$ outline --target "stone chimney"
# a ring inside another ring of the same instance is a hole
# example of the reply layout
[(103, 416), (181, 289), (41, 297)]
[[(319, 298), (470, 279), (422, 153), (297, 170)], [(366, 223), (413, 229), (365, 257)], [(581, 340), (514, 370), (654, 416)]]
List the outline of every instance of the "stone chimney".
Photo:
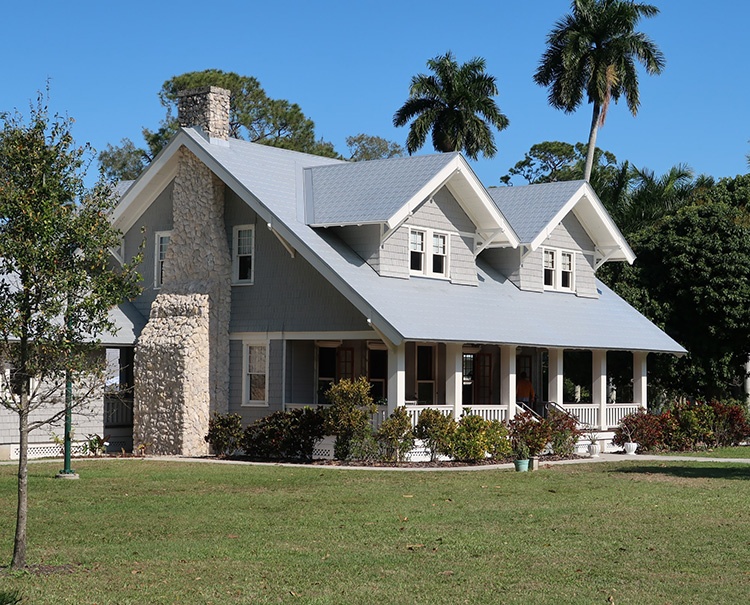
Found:
[(178, 117), (179, 125), (183, 127), (199, 127), (209, 139), (217, 139), (225, 141), (229, 139), (230, 91), (222, 88), (210, 86), (182, 91), (178, 93)]

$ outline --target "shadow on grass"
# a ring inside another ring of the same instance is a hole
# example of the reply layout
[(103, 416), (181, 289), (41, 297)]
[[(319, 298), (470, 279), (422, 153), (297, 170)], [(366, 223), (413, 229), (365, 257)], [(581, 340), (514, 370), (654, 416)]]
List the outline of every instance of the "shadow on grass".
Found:
[(693, 466), (686, 466), (679, 464), (654, 463), (647, 465), (632, 466), (611, 471), (616, 473), (647, 474), (667, 475), (687, 479), (707, 479), (750, 480), (750, 466), (746, 465), (740, 466), (730, 466), (726, 464), (701, 464)]

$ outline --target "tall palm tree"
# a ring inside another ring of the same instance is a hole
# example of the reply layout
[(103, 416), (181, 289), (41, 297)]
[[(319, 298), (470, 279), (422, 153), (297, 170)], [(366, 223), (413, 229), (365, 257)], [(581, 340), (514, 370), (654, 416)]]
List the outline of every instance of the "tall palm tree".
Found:
[(409, 97), (400, 109), (393, 115), (394, 126), (403, 126), (412, 120), (406, 142), (407, 151), (412, 154), (425, 144), (428, 133), (432, 132), (432, 142), (435, 150), (442, 152), (464, 151), (468, 157), (476, 160), (480, 152), (487, 157), (493, 157), (497, 151), (491, 126), (500, 131), (508, 126), (509, 120), (500, 110), (493, 97), (499, 94), (495, 78), (485, 73), (485, 60), (477, 57), (460, 66), (450, 51), (444, 55), (428, 60), (426, 65), (435, 73), (431, 75), (419, 74), (412, 78)]
[(575, 111), (581, 103), (585, 94), (593, 109), (584, 179), (589, 180), (598, 130), (604, 123), (610, 102), (624, 96), (629, 109), (635, 117), (640, 103), (636, 62), (641, 63), (649, 75), (659, 75), (666, 64), (663, 54), (649, 37), (634, 30), (641, 18), (655, 16), (660, 11), (655, 6), (627, 0), (572, 0), (572, 12), (557, 22), (547, 38), (547, 48), (534, 75), (535, 83), (549, 88), (548, 99), (551, 105), (568, 113)]

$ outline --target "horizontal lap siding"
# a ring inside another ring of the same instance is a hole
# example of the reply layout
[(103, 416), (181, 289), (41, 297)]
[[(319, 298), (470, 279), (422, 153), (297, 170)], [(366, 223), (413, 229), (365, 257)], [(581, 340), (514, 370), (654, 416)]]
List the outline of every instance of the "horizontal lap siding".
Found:
[(124, 236), (125, 257), (129, 262), (138, 252), (141, 244), (145, 242), (143, 249), (143, 260), (138, 269), (142, 279), (143, 293), (132, 302), (143, 316), (148, 318), (150, 311), (151, 304), (160, 290), (154, 288), (155, 248), (155, 233), (162, 231), (171, 231), (173, 227), (172, 212), (172, 184), (170, 184), (156, 199), (141, 216)]
[(243, 405), (243, 383), (245, 376), (243, 364), (245, 343), (239, 340), (230, 340), (230, 365), (229, 412), (240, 415), (244, 425), (250, 424), (256, 420), (272, 413), (283, 409), (282, 398), (283, 358), (283, 342), (279, 340), (269, 340), (266, 382), (268, 402), (268, 406), (249, 406)]
[(225, 210), (227, 236), (231, 242), (233, 227), (237, 225), (255, 224), (254, 284), (250, 285), (236, 285), (232, 287), (232, 304), (230, 332), (244, 332), (334, 330), (368, 330), (365, 317), (311, 265), (299, 253), (292, 257), (278, 239), (244, 202), (229, 191)]

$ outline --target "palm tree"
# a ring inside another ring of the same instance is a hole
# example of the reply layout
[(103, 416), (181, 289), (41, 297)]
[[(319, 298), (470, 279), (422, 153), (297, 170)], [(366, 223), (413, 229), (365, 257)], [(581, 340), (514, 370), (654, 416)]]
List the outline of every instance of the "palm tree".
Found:
[(427, 65), (435, 75), (418, 74), (412, 78), (409, 97), (400, 109), (393, 115), (394, 126), (403, 126), (412, 120), (406, 142), (407, 151), (412, 154), (425, 144), (428, 133), (432, 131), (432, 142), (435, 150), (441, 152), (464, 151), (468, 157), (476, 160), (480, 152), (487, 157), (493, 157), (497, 151), (491, 126), (500, 131), (508, 126), (509, 120), (500, 110), (493, 98), (498, 92), (495, 78), (485, 73), (485, 61), (481, 58), (475, 58), (460, 66), (450, 51), (427, 61)]
[(649, 75), (659, 75), (666, 64), (663, 54), (649, 37), (634, 30), (641, 18), (655, 16), (660, 11), (655, 6), (635, 2), (631, 0), (572, 0), (572, 12), (557, 22), (547, 38), (547, 48), (534, 75), (535, 83), (549, 88), (548, 100), (551, 105), (568, 113), (575, 111), (581, 103), (585, 94), (593, 109), (584, 179), (589, 180), (598, 130), (604, 123), (610, 102), (624, 96), (630, 112), (635, 116), (640, 105), (636, 62), (641, 63)]

